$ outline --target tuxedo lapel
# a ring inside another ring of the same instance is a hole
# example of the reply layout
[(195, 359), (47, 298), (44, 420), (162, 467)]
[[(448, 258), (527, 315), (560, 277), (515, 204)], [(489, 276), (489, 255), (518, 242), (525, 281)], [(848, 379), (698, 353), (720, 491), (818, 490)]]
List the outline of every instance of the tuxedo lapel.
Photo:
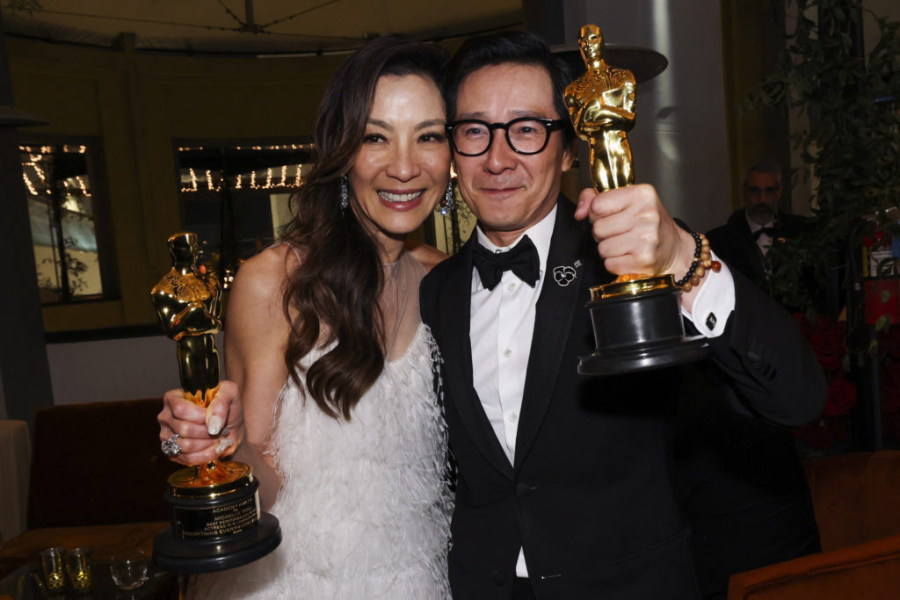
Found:
[(754, 238), (753, 233), (747, 220), (746, 216), (742, 215), (741, 232), (742, 247), (747, 261), (752, 268), (754, 278), (759, 281), (763, 281), (766, 277), (765, 266), (765, 256)]
[(516, 443), (515, 468), (519, 469), (534, 442), (539, 431), (553, 394), (560, 368), (568, 369), (570, 376), (575, 377), (577, 364), (561, 364), (568, 338), (574, 313), (589, 300), (589, 294), (584, 285), (584, 266), (579, 250), (583, 247), (586, 230), (574, 220), (574, 208), (568, 200), (564, 198), (559, 203), (541, 293), (537, 303), (533, 339), (530, 352)]
[(444, 383), (455, 407), (475, 444), (488, 461), (505, 476), (512, 478), (512, 467), (498, 440), (481, 404), (473, 385), (473, 373), (470, 334), (471, 287), (472, 277), (472, 246), (476, 243), (474, 234), (453, 259), (454, 265), (443, 283), (441, 321), (445, 334), (441, 351), (444, 357), (446, 379)]

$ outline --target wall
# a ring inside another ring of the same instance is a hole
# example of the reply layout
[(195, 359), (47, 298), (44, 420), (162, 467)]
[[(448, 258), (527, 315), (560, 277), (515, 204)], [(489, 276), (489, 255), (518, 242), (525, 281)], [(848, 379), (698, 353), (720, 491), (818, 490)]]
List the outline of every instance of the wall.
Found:
[[(46, 332), (119, 328), (157, 322), (149, 298), (149, 290), (170, 266), (165, 240), (172, 232), (181, 230), (174, 145), (176, 140), (299, 139), (310, 137), (314, 113), (328, 80), (344, 56), (297, 58), (209, 57), (136, 53), (126, 34), (116, 50), (56, 44), (11, 37), (6, 39), (13, 95), (18, 108), (45, 118), (50, 125), (23, 130), (22, 142), (39, 135), (88, 137), (100, 144), (103, 181), (92, 183), (106, 196), (120, 297), (106, 301), (43, 308), (43, 321)], [(179, 384), (172, 341), (159, 336), (48, 345), (54, 403), (60, 404), (158, 396)], [(34, 413), (33, 399), (17, 395), (2, 399), (0, 414)]]
[(315, 111), (327, 81), (344, 56), (298, 58), (198, 57), (137, 53), (131, 48), (128, 36), (123, 36), (121, 47), (115, 50), (62, 45), (11, 37), (7, 40), (15, 105), (50, 121), (48, 126), (30, 129), (26, 134), (55, 134), (96, 138), (101, 145), (106, 179), (105, 191), (111, 215), (113, 246), (121, 295), (115, 300), (44, 308), (44, 325), (48, 332), (134, 325), (156, 322), (147, 292), (170, 266), (165, 241), (171, 233), (180, 230), (180, 209), (178, 203), (175, 140), (255, 139), (309, 138)]
[[(160, 397), (168, 390), (180, 387), (177, 364), (175, 343), (164, 336), (155, 336), (67, 343), (50, 343), (47, 348), (50, 365), (54, 400), (55, 405)], [(223, 347), (221, 333), (217, 338), (220, 355)]]
[(628, 4), (582, 0), (566, 0), (565, 35), (568, 43), (575, 43), (580, 27), (586, 23), (597, 23), (603, 30), (607, 44), (648, 47), (663, 53), (670, 60), (667, 70), (649, 82), (639, 85), (636, 103), (637, 122), (629, 137), (634, 158), (636, 182), (654, 184), (670, 213), (685, 220), (693, 228), (701, 232), (722, 223), (730, 212), (728, 201), (730, 194), (726, 108), (724, 92), (721, 22), (718, 2), (707, 0), (700, 2), (675, 2), (664, 0), (637, 0)]

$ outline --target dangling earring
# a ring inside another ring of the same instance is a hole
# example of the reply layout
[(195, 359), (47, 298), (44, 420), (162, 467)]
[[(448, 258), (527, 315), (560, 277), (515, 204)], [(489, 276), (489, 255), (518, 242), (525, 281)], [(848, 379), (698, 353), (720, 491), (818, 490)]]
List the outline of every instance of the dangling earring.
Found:
[(346, 175), (340, 176), (340, 207), (342, 216), (344, 216), (349, 205), (349, 200), (348, 179)]
[(440, 213), (446, 217), (449, 213), (455, 209), (455, 197), (453, 183), (453, 179), (451, 178), (444, 196), (440, 204)]

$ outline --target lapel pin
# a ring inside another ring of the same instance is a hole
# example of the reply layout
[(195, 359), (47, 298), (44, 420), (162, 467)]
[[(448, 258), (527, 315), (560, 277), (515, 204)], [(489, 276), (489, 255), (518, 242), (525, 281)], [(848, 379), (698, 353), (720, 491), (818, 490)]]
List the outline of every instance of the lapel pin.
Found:
[[(576, 271), (574, 266), (558, 266), (553, 269), (554, 278), (557, 284), (562, 287), (567, 287), (576, 277)], [(576, 266), (580, 266), (580, 261), (576, 262)]]

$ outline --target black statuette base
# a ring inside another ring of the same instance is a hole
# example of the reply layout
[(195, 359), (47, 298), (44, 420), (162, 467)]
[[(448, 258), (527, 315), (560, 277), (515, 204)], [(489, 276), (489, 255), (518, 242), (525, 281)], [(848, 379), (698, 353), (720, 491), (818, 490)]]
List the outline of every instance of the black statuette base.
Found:
[(225, 538), (211, 538), (187, 541), (178, 539), (174, 536), (170, 527), (156, 536), (153, 546), (153, 558), (156, 565), (160, 568), (173, 573), (196, 574), (221, 571), (245, 565), (265, 556), (277, 548), (281, 541), (282, 537), (278, 519), (269, 513), (263, 513), (257, 525), (236, 535)]
[(678, 298), (679, 289), (673, 288), (593, 300), (586, 305), (590, 309), (596, 343), (595, 353), (580, 358), (578, 368), (580, 374), (600, 376), (675, 366), (701, 360), (708, 355), (708, 344), (703, 336), (688, 338), (685, 334)]
[(171, 572), (194, 574), (225, 570), (247, 564), (265, 556), (280, 544), (281, 534), (278, 518), (266, 513), (260, 513), (257, 493), (259, 481), (249, 478), (238, 480), (240, 486), (226, 493), (217, 493), (215, 488), (194, 488), (187, 490), (198, 497), (186, 497), (176, 494), (171, 485), (164, 496), (172, 511), (172, 526), (159, 534), (154, 540), (153, 559), (160, 568)]

